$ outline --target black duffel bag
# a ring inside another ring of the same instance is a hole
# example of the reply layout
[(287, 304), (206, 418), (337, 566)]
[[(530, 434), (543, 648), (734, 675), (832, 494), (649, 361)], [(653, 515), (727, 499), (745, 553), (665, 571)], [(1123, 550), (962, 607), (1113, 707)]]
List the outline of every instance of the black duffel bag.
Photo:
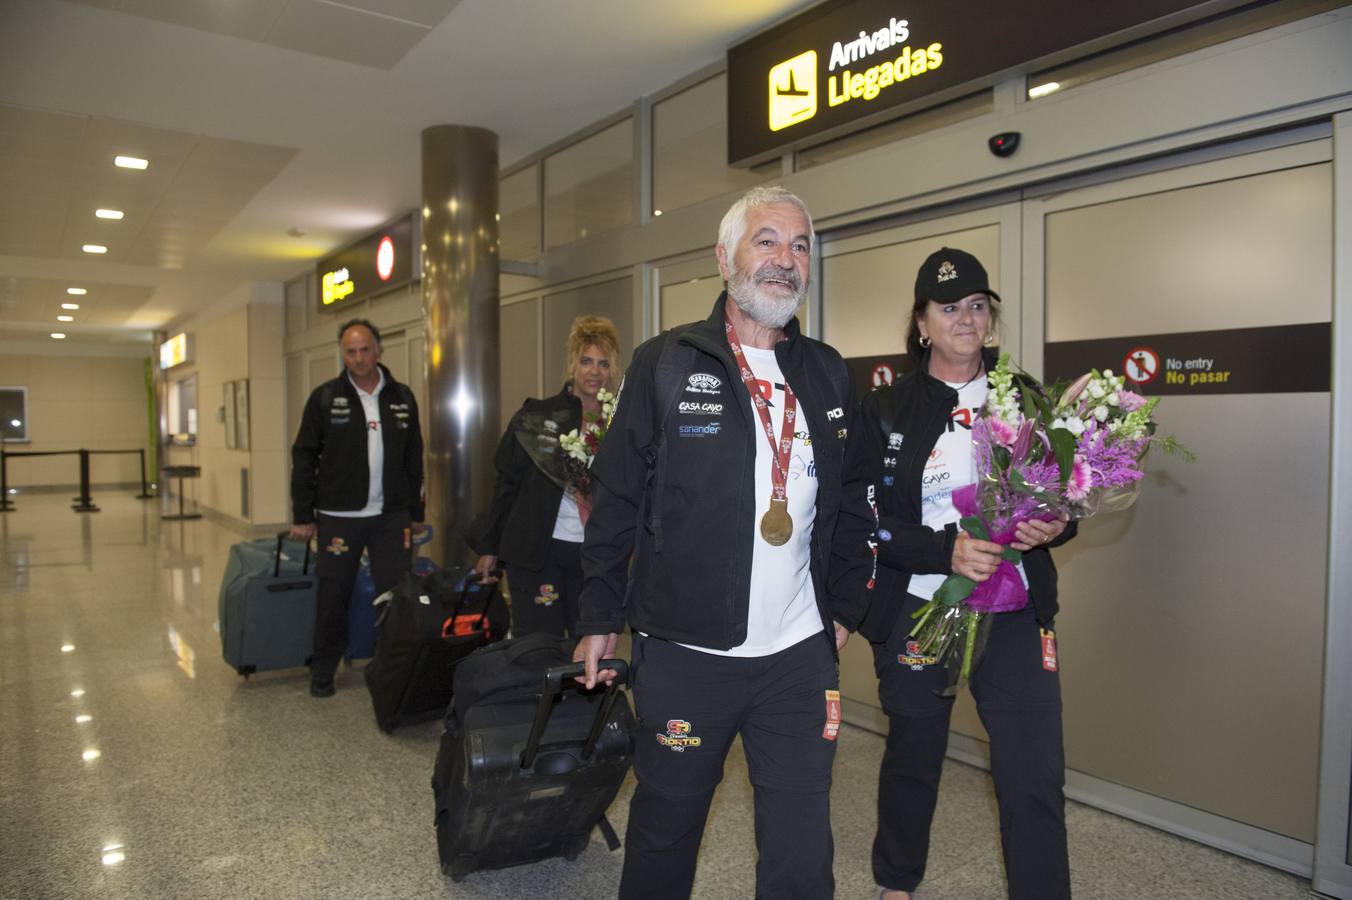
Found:
[(450, 704), (455, 666), (475, 650), (504, 638), (509, 625), (509, 613), (495, 584), (481, 584), (472, 569), (453, 567), (426, 575), (406, 574), (394, 590), (376, 600), (381, 607), (374, 655), (364, 672), (379, 727), (389, 734), (398, 726), (442, 717)]

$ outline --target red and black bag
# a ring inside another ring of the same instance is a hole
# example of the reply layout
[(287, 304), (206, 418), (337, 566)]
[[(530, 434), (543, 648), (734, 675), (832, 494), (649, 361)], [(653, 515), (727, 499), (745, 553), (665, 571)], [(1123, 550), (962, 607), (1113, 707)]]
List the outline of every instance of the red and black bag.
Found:
[(401, 725), (434, 719), (444, 715), (451, 699), (455, 666), (473, 651), (505, 637), (510, 616), (495, 584), (481, 584), (471, 570), (454, 566), (434, 573), (406, 575), (382, 602), (374, 656), (364, 672), (379, 727), (388, 733)]

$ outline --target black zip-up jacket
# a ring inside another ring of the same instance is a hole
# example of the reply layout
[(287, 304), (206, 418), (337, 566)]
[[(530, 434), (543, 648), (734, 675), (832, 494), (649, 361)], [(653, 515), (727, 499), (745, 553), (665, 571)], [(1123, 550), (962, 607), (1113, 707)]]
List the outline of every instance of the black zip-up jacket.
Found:
[[(922, 476), (930, 454), (945, 429), (953, 427), (951, 415), (958, 402), (957, 391), (928, 373), (929, 356), (927, 352), (917, 368), (898, 379), (892, 388), (870, 392), (861, 403), (866, 453), (878, 509), (878, 585), (873, 594), (873, 601), (860, 630), (870, 641), (883, 642), (889, 637), (912, 574), (951, 573), (951, 559), (958, 528), (951, 523), (938, 533), (922, 523)], [(1076, 535), (1076, 524), (1072, 521), (1054, 542), (1023, 554), (1023, 564), (1029, 583), (1029, 593), (1038, 621), (1049, 628), (1057, 612), (1057, 573), (1048, 548), (1060, 545)], [(994, 369), (998, 359), (991, 350), (982, 351), (987, 371)], [(884, 466), (884, 458), (896, 457), (895, 466)], [(884, 481), (888, 475), (895, 479), (890, 485)]]
[[(365, 508), (370, 486), (367, 444), (367, 425), (358, 392), (345, 372), (315, 389), (307, 400), (298, 434), (293, 444), (291, 486), (294, 523), (301, 524), (313, 523), (316, 510), (355, 511)], [(408, 509), (413, 522), (424, 521), (423, 475), (423, 444), (416, 401), (410, 388), (394, 380), (388, 369), (380, 365), (386, 383), (378, 396), (384, 452), (382, 479), (384, 499), (383, 512)]]
[[(713, 649), (731, 649), (746, 640), (754, 535), (769, 498), (755, 495), (756, 446), (766, 438), (725, 336), (725, 293), (707, 320), (663, 333), (639, 346), (620, 391), (615, 415), (592, 467), (594, 504), (582, 550), (584, 581), (578, 630), (581, 634), (620, 633), (625, 623), (652, 636)], [(874, 522), (866, 491), (866, 470), (853, 390), (844, 362), (833, 348), (801, 335), (795, 318), (774, 350), (785, 377), (800, 401), (800, 416), (811, 436), (818, 481), (810, 564), (823, 630), (834, 641), (833, 619), (853, 631), (865, 613), (872, 559), (868, 545)]]
[(581, 401), (572, 394), (570, 385), (566, 385), (558, 394), (544, 399), (528, 398), (509, 423), (499, 443), (494, 462), (498, 473), (491, 502), (467, 528), (466, 541), (475, 553), (497, 556), (505, 564), (536, 570), (543, 568), (549, 559), (550, 544), (563, 492), (562, 487), (539, 469), (521, 442), (523, 438), (547, 442), (541, 449), (561, 453), (557, 438), (579, 427), (582, 420)]

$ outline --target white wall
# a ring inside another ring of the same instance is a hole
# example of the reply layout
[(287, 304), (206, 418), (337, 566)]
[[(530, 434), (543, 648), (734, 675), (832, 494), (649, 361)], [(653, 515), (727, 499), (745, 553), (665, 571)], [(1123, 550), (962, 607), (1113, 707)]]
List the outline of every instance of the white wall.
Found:
[[(5, 450), (12, 452), (145, 449), (149, 444), (148, 396), (145, 379), (145, 360), (136, 358), (4, 353), (0, 355), (0, 385), (28, 387), (28, 444), (6, 443)], [(79, 464), (76, 455), (9, 460), (8, 481), (12, 488), (79, 484)], [(90, 475), (92, 485), (140, 482), (139, 457), (130, 455), (91, 456)]]

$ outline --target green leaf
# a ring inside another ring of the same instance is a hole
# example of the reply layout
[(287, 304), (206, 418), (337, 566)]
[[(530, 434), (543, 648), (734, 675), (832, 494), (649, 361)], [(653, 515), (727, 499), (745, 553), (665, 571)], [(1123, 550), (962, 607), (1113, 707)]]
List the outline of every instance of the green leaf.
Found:
[(1009, 450), (1001, 446), (994, 446), (992, 449), (992, 460), (999, 471), (1008, 471), (1011, 466), (1011, 456)]
[(1027, 419), (1036, 419), (1038, 409), (1035, 398), (1036, 392), (1026, 388), (1021, 388), (1020, 392), (1024, 415)]
[(1068, 482), (1072, 470), (1076, 444), (1076, 438), (1068, 430), (1060, 428), (1048, 430), (1048, 434), (1060, 471), (1060, 480), (1063, 485)]
[(1002, 552), (1002, 558), (1018, 566), (1022, 558), (1022, 552), (1006, 545)]
[(983, 540), (989, 540), (989, 535), (985, 525), (979, 517), (975, 516), (966, 516), (961, 519), (959, 523), (960, 528), (973, 536)]
[(955, 574), (949, 576), (940, 586), (933, 596), (933, 601), (950, 608), (955, 607), (969, 596), (975, 588), (975, 582), (964, 576)]

